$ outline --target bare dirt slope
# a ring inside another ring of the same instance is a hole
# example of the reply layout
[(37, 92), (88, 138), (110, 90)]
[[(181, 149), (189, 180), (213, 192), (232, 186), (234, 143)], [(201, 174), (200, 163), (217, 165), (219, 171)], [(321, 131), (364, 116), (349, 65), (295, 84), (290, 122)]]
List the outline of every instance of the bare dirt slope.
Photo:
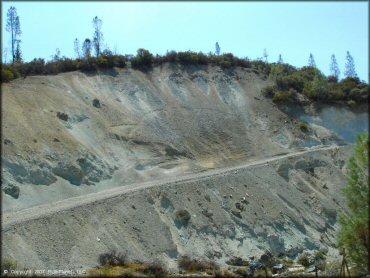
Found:
[[(28, 267), (78, 268), (95, 266), (98, 254), (113, 249), (126, 251), (131, 259), (161, 258), (173, 267), (179, 254), (187, 254), (211, 258), (223, 263), (232, 255), (248, 256), (261, 253), (267, 250), (293, 257), (304, 250), (312, 250), (324, 247), (334, 253), (333, 244), (338, 226), (337, 217), (338, 211), (345, 206), (340, 190), (345, 184), (345, 162), (351, 154), (351, 145), (338, 148), (334, 146), (353, 142), (356, 134), (367, 131), (367, 112), (350, 110), (344, 107), (309, 106), (302, 108), (293, 105), (279, 107), (261, 95), (261, 89), (271, 83), (267, 78), (250, 69), (223, 70), (213, 66), (183, 66), (175, 64), (165, 64), (146, 72), (130, 69), (119, 69), (96, 73), (71, 72), (52, 76), (34, 76), (2, 84), (2, 168), (2, 207), (4, 219), (2, 253), (22, 263), (28, 261)], [(186, 210), (190, 217), (186, 223), (176, 217), (177, 210)], [(307, 121), (311, 127), (306, 132), (299, 130), (300, 121)], [(313, 146), (326, 148), (298, 153)], [(240, 167), (233, 172), (227, 167)], [(193, 179), (180, 177), (191, 174)]]
[[(165, 181), (144, 183), (74, 198), (17, 212), (3, 214), (3, 255), (14, 258), (28, 268), (69, 269), (82, 269), (91, 268), (96, 265), (99, 254), (113, 250), (127, 252), (130, 260), (150, 261), (156, 258), (164, 262), (170, 267), (176, 268), (176, 259), (181, 255), (211, 259), (223, 264), (232, 256), (248, 257), (252, 255), (258, 256), (269, 250), (276, 256), (280, 254), (293, 257), (302, 252), (327, 248), (330, 254), (335, 255), (335, 238), (338, 225), (336, 220), (339, 208), (346, 209), (340, 191), (345, 183), (343, 172), (344, 160), (351, 151), (351, 147), (337, 147), (336, 146), (281, 156), (239, 166), (197, 174)], [(184, 211), (190, 217), (184, 220), (179, 216), (178, 211)]]
[[(271, 156), (300, 147), (339, 142), (337, 137), (328, 127), (312, 122), (312, 133), (304, 133), (299, 128), (300, 117), (310, 115), (295, 111), (286, 113), (276, 107), (272, 102), (261, 95), (261, 89), (270, 82), (250, 69), (223, 70), (212, 66), (185, 67), (174, 64), (167, 64), (147, 72), (127, 69), (107, 71), (99, 74), (88, 74), (74, 72), (50, 76), (36, 76), (18, 80), (2, 85), (3, 107), (2, 111), (3, 129), (3, 185), (7, 194), (3, 194), (3, 209), (7, 211), (19, 209), (135, 182), (162, 178), (206, 170)], [(289, 117), (293, 112), (298, 113), (296, 117)], [(360, 117), (354, 117), (349, 125)]]

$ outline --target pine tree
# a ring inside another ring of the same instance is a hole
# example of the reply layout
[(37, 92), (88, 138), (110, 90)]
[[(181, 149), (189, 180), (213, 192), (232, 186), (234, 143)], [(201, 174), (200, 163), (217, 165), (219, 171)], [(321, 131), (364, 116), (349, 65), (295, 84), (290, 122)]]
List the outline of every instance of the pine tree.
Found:
[(218, 42), (216, 42), (215, 49), (216, 56), (217, 54), (219, 57), (220, 53), (221, 50)]
[(347, 52), (346, 59), (345, 70), (344, 75), (347, 77), (357, 77), (357, 74), (355, 68), (354, 60), (348, 50)]
[(87, 59), (91, 57), (91, 40), (87, 38), (86, 38), (83, 44), (82, 49), (84, 58)]
[(20, 42), (22, 41), (18, 40), (17, 39), (16, 46), (15, 55), (14, 59), (15, 59), (14, 63), (22, 63), (23, 59), (22, 57), (22, 53), (20, 47)]
[(338, 247), (347, 249), (345, 250), (352, 262), (356, 263), (358, 269), (365, 272), (370, 270), (369, 257), (370, 252), (369, 231), (369, 225), (368, 221), (369, 217), (369, 147), (369, 138), (367, 134), (361, 134), (358, 138), (355, 150), (355, 154), (349, 161), (347, 166), (348, 172), (348, 183), (344, 190), (345, 195), (350, 212), (348, 215), (340, 214), (339, 222), (341, 226), (338, 238)]
[(80, 43), (78, 39), (76, 38), (75, 37), (74, 44), (74, 51), (77, 58), (80, 59), (81, 57), (80, 47)]
[(19, 44), (20, 42), (19, 38), (21, 33), (19, 17), (17, 14), (16, 8), (12, 6), (8, 10), (7, 14), (7, 18), (6, 31), (10, 32), (11, 34), (11, 44), (12, 62), (13, 64), (17, 61), (16, 56), (16, 52), (18, 47), (18, 54), (20, 54), (20, 48)]
[(281, 64), (283, 64), (284, 63), (282, 57), (282, 56), (283, 55), (279, 54), (278, 62), (276, 63)]
[(96, 57), (99, 57), (101, 51), (103, 39), (103, 35), (101, 29), (102, 24), (102, 20), (95, 16), (93, 20), (94, 31), (93, 40), (93, 45), (95, 52)]
[(267, 57), (268, 59), (268, 54), (266, 48), (265, 48), (263, 52), (263, 56), (265, 59), (266, 64), (268, 61)]
[(309, 67), (313, 67), (316, 68), (316, 64), (312, 53), (310, 53), (309, 60), (308, 61), (308, 65)]
[(330, 72), (331, 76), (333, 76), (337, 78), (335, 79), (339, 79), (340, 72), (336, 58), (334, 54), (331, 55)]

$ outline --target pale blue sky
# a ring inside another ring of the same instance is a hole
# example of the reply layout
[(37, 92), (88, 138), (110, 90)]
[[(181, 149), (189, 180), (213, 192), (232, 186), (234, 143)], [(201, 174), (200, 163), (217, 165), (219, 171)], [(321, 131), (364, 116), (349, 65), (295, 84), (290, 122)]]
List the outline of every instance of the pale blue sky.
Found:
[[(60, 49), (62, 56), (74, 57), (73, 41), (77, 37), (81, 42), (87, 37), (91, 38), (93, 34), (92, 20), (95, 15), (103, 20), (102, 30), (105, 38), (104, 42), (112, 50), (116, 49), (119, 54), (135, 54), (138, 48), (145, 48), (155, 54), (165, 54), (167, 50), (185, 51), (187, 50), (207, 52), (214, 51), (216, 40), (221, 45), (221, 52), (230, 52), (240, 57), (255, 59), (263, 56), (263, 48), (267, 49), (269, 62), (275, 62), (281, 52), (284, 61), (298, 67), (307, 65), (309, 54), (313, 53), (317, 65), (325, 74), (329, 74), (330, 55), (335, 54), (342, 74), (344, 70), (346, 50), (350, 51), (354, 58), (357, 72), (360, 78), (368, 82), (369, 76), (369, 59), (368, 55), (369, 41), (368, 1), (358, 2), (26, 2), (2, 1), (2, 48), (9, 48), (9, 33), (5, 31), (6, 13), (10, 6), (15, 6), (20, 16), (22, 48), (24, 59), (29, 61), (36, 57), (50, 58), (55, 52), (56, 47)], [(6, 58), (10, 61), (10, 51)]]

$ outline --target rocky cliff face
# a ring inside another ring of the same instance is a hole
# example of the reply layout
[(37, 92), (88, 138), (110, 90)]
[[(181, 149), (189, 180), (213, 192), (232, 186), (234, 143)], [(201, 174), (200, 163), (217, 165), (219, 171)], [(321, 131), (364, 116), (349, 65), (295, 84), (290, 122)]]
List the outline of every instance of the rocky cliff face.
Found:
[[(174, 64), (166, 64), (146, 72), (129, 69), (120, 69), (93, 74), (74, 72), (50, 76), (34, 76), (2, 84), (3, 122), (2, 162), (3, 168), (2, 192), (3, 212), (11, 213), (42, 204), (47, 204), (72, 197), (81, 196), (144, 181), (151, 181), (240, 164), (287, 153), (293, 153), (306, 147), (352, 143), (357, 133), (367, 132), (367, 111), (354, 111), (346, 108), (309, 105), (303, 108), (292, 105), (279, 107), (261, 95), (261, 89), (270, 84), (268, 79), (248, 69), (223, 70), (212, 66), (182, 66)], [(6, 234), (10, 243), (2, 249), (8, 254), (20, 258), (33, 257), (36, 265), (92, 265), (96, 255), (111, 247), (128, 248), (132, 257), (143, 257), (153, 254), (161, 254), (173, 263), (176, 255), (191, 252), (224, 260), (229, 254), (236, 253), (243, 255), (267, 249), (275, 252), (296, 253), (303, 248), (315, 248), (323, 242), (330, 247), (337, 227), (336, 220), (338, 209), (344, 205), (338, 192), (345, 182), (343, 166), (351, 151), (344, 147), (338, 157), (329, 152), (322, 151), (319, 156), (286, 161), (242, 174), (229, 175), (182, 186), (178, 185), (136, 192), (129, 198), (124, 197), (119, 203), (109, 200), (98, 206), (92, 204), (46, 220), (49, 224), (47, 232), (40, 219), (20, 226), (20, 230), (9, 230)], [(175, 221), (173, 217), (178, 209), (188, 210), (191, 216), (188, 226)], [(48, 237), (58, 246), (43, 253), (41, 243)], [(90, 239), (83, 239), (86, 233), (93, 237), (103, 233), (105, 238), (103, 247)], [(244, 203), (240, 200), (250, 189), (257, 198)], [(53, 252), (68, 254), (66, 258), (52, 262)], [(26, 235), (28, 229), (36, 229), (40, 235)], [(299, 129), (302, 121), (309, 123), (308, 130)], [(159, 235), (159, 243), (152, 242), (152, 234)], [(24, 243), (14, 248), (17, 239)], [(62, 244), (67, 241), (68, 245), (61, 252)]]

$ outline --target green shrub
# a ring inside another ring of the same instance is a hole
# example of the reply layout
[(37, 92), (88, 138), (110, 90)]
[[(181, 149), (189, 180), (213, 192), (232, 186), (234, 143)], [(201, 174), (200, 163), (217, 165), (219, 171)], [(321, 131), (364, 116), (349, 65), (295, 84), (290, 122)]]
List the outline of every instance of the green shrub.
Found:
[(1, 74), (1, 82), (8, 82), (14, 79), (21, 77), (21, 75), (19, 71), (14, 67), (16, 66), (8, 65), (2, 65)]
[(178, 262), (178, 266), (179, 268), (188, 272), (194, 272), (211, 271), (215, 271), (219, 269), (219, 267), (215, 262), (202, 260), (192, 259), (188, 256), (183, 256), (179, 258)]
[(183, 209), (179, 209), (181, 210), (177, 210), (175, 214), (175, 218), (176, 222), (178, 222), (182, 224), (184, 224), (186, 225), (189, 221), (191, 217), (190, 213), (187, 210)]
[(1, 81), (4, 82), (8, 82), (14, 79), (14, 77), (13, 72), (7, 69), (1, 69)]
[(268, 86), (264, 88), (263, 88), (261, 92), (263, 96), (268, 97), (273, 97), (274, 93), (276, 89), (276, 86), (274, 85), (270, 86)]
[(147, 68), (151, 67), (154, 60), (154, 57), (148, 50), (141, 48), (137, 50), (137, 55), (131, 60), (131, 64), (133, 68)]
[(159, 278), (162, 277), (166, 277), (167, 275), (167, 271), (163, 265), (161, 263), (157, 262), (154, 262), (150, 264), (143, 270), (143, 272), (151, 277)]
[(281, 92), (277, 93), (273, 96), (272, 101), (276, 103), (280, 103), (289, 101), (290, 97), (290, 93), (288, 92)]
[(4, 273), (4, 270), (10, 271), (11, 270), (16, 270), (18, 266), (18, 262), (13, 259), (9, 257), (6, 257), (2, 259), (1, 264), (1, 273)]
[(347, 103), (347, 105), (351, 107), (355, 107), (356, 105), (356, 101), (352, 100), (348, 100)]
[(303, 90), (305, 83), (303, 79), (299, 74), (300, 73), (294, 73), (294, 74), (282, 77), (277, 78), (276, 81), (277, 85), (280, 90), (288, 90), (291, 88), (292, 88), (300, 92)]
[(308, 131), (309, 127), (307, 123), (300, 123), (299, 126), (300, 130), (305, 132)]
[(357, 86), (361, 84), (360, 80), (356, 77), (348, 77), (344, 79), (339, 83), (339, 85), (341, 89), (344, 93), (345, 95), (349, 95), (352, 89), (356, 88)]
[(232, 63), (230, 61), (226, 60), (223, 60), (219, 61), (219, 66), (221, 66), (223, 68), (228, 68), (232, 67)]
[(104, 253), (99, 256), (99, 262), (101, 266), (125, 266), (126, 262), (126, 254), (124, 254), (114, 251), (109, 251), (111, 252)]
[(361, 102), (364, 101), (368, 100), (369, 96), (369, 87), (366, 87), (362, 88), (355, 88), (350, 91), (349, 96), (350, 99)]
[(304, 253), (306, 254), (302, 254), (298, 259), (297, 262), (305, 267), (309, 267), (310, 265), (310, 260), (308, 254)]
[(226, 261), (226, 264), (236, 266), (248, 266), (249, 264), (249, 262), (248, 261), (243, 259), (240, 257), (232, 256), (234, 257), (228, 258), (230, 259)]

